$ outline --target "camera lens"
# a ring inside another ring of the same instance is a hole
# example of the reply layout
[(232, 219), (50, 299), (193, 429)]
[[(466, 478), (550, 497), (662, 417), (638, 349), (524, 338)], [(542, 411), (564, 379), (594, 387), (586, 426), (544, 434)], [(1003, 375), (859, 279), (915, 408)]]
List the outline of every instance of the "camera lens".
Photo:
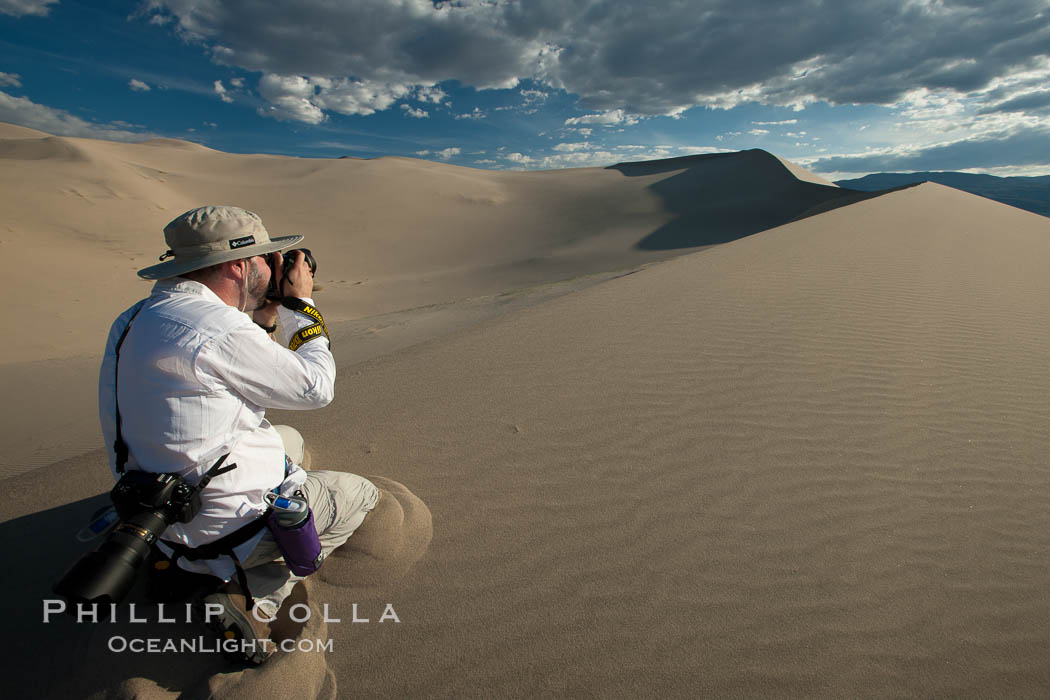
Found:
[(317, 266), (316, 260), (309, 249), (301, 248), (284, 253), (284, 271), (286, 275), (295, 261), (295, 252), (300, 251), (304, 252), (304, 259), (312, 273), (316, 274)]
[(99, 548), (78, 560), (54, 586), (53, 591), (73, 604), (113, 603), (122, 600), (133, 584), (138, 572), (149, 553), (152, 542), (167, 528), (167, 521), (158, 511), (139, 513), (124, 521), (113, 530)]

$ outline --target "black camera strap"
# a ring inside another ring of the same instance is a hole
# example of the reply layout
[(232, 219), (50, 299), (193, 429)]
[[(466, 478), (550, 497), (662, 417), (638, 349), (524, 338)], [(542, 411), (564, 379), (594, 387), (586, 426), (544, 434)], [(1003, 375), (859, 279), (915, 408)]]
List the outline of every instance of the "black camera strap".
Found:
[[(115, 423), (116, 423), (114, 449), (116, 456), (116, 470), (120, 476), (124, 475), (129, 455), (129, 449), (122, 437), (121, 422), (118, 393), (119, 367), (119, 356), (120, 350), (128, 334), (133, 320), (145, 305), (144, 301), (130, 318), (115, 346), (114, 377)], [(238, 466), (233, 463), (224, 467), (222, 465), (229, 456), (228, 452), (219, 458), (204, 474), (195, 488), (198, 492), (203, 490), (214, 477), (233, 470)]]
[(120, 476), (124, 474), (129, 454), (128, 448), (122, 437), (118, 395), (119, 365), (119, 352), (129, 332), (131, 323), (144, 306), (145, 301), (132, 315), (124, 329), (115, 347), (114, 376), (115, 422), (116, 423), (114, 449), (116, 456), (116, 470)]
[(329, 345), (331, 341), (325, 322), (319, 311), (315, 307), (296, 297), (286, 296), (281, 299), (282, 306), (310, 318), (314, 323), (300, 329), (289, 339), (289, 349), (295, 351), (305, 343), (316, 338), (323, 336), (329, 339)]

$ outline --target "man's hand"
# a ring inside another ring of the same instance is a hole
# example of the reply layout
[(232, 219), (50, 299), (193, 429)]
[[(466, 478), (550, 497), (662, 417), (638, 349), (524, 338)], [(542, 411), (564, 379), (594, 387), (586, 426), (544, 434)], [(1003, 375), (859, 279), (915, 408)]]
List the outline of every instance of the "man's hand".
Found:
[[(283, 254), (279, 251), (270, 254), (270, 268), (277, 277), (276, 285), (283, 295), (304, 298), (312, 298), (313, 288), (313, 274), (305, 260), (305, 254), (300, 250), (291, 252), (294, 262), (287, 277), (282, 280), (283, 268)], [(278, 309), (282, 303), (278, 300), (266, 300), (265, 304), (253, 313), (253, 321), (264, 328), (272, 327), (277, 323)]]
[[(305, 261), (305, 253), (301, 250), (296, 250), (291, 252), (294, 262), (285, 279), (278, 279), (278, 287), (284, 295), (302, 298), (312, 298), (314, 279), (309, 266)], [(278, 265), (278, 275), (282, 267)]]

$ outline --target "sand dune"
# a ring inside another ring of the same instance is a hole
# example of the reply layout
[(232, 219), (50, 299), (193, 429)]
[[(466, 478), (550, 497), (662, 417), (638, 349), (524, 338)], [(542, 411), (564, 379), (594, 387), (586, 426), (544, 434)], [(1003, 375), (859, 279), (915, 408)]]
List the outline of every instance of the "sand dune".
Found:
[[(425, 493), (436, 523), (434, 544), (414, 577), (419, 588), (397, 592), (418, 613), (420, 629), (388, 639), (373, 634), (358, 654), (332, 659), (338, 677), (384, 678), (365, 690), (443, 695), (465, 687), (512, 695), (548, 692), (585, 695), (612, 688), (622, 695), (1037, 695), (1049, 680), (1046, 584), (1049, 509), (1045, 481), (1050, 376), (1046, 364), (1048, 224), (1039, 217), (926, 184), (669, 262), (537, 307), (463, 336), (360, 367), (335, 412), (307, 418), (308, 433), (331, 436), (323, 450), (345, 452)], [(401, 662), (423, 677), (389, 686)], [(358, 415), (337, 438), (337, 420)], [(438, 681), (422, 669), (449, 669)], [(341, 629), (334, 638), (361, 644)]]
[[(0, 135), (4, 208), (12, 213), (2, 239), (4, 245), (31, 245), (54, 258), (66, 258), (91, 269), (35, 281), (42, 294), (30, 308), (45, 318), (62, 305), (77, 328), (73, 338), (57, 344), (55, 333), (37, 332), (1, 356), (3, 363), (96, 353), (98, 349), (81, 338), (108, 320), (110, 311), (94, 302), (103, 294), (117, 305), (139, 298), (143, 288), (128, 284), (128, 274), (152, 261), (164, 250), (159, 230), (175, 215), (203, 201), (236, 202), (260, 213), (274, 232), (304, 232), (323, 254), (322, 281), (334, 289), (357, 285), (352, 294), (333, 296), (333, 322), (445, 301), (666, 258), (680, 248), (721, 242), (785, 222), (805, 211), (798, 208), (846, 196), (841, 189), (801, 181), (776, 158), (759, 150), (596, 169), (527, 173), (489, 172), (402, 158), (360, 161), (233, 155), (170, 139), (128, 144), (46, 136), (29, 137), (30, 130), (8, 127), (9, 136)], [(694, 230), (694, 237), (653, 246), (644, 239), (661, 226)], [(90, 283), (96, 295), (79, 298), (63, 285), (67, 281)], [(14, 271), (16, 284), (31, 283), (32, 267)], [(754, 215), (756, 203), (763, 212), (744, 226), (734, 220)]]
[[(492, 229), (499, 246), (468, 229), (436, 244), (429, 272), (410, 248), (426, 238), (421, 230), (392, 228), (380, 244), (378, 209), (354, 220), (376, 222), (354, 247), (321, 227), (335, 266), (364, 260), (380, 269), (406, 240), (406, 271), (436, 276), (439, 291), (489, 290), (485, 269), (518, 270), (526, 251), (549, 251), (543, 274), (582, 259), (664, 261), (455, 330), (433, 329), (431, 340), (362, 360), (352, 343), (334, 343), (341, 379), (335, 403), (324, 411), (275, 414), (305, 432), (317, 464), (377, 475), (405, 485), (433, 514), (433, 540), (412, 569), (378, 570), (349, 590), (339, 572), (312, 581), (308, 599), (327, 602), (347, 620), (353, 602), (373, 614), (370, 624), (328, 624), (323, 632), (335, 645), (322, 666), (306, 653), (281, 659), (285, 670), (299, 669), (307, 697), (333, 697), (335, 692), (395, 697), (591, 696), (1038, 696), (1050, 685), (1047, 585), (1050, 507), (1044, 476), (1050, 444), (1049, 306), (1050, 225), (1044, 218), (930, 183), (862, 201), (766, 168), (773, 157), (748, 151), (735, 157), (557, 173), (481, 174), (411, 161), (345, 162), (346, 192), (377, 198), (398, 182), (449, 226), (456, 212), (537, 211), (514, 229)], [(29, 569), (6, 612), (29, 641), (11, 652), (14, 688), (36, 687), (55, 662), (39, 652), (56, 633), (39, 622), (38, 601), (73, 549), (69, 537), (109, 482), (98, 450), (4, 481), (9, 498), (0, 532), (8, 568)], [(719, 181), (738, 182), (737, 203), (761, 213), (738, 217), (738, 237), (700, 250), (668, 248), (677, 259), (649, 258), (636, 244), (682, 218), (694, 217), (698, 228), (725, 198)], [(84, 694), (157, 697), (204, 692), (194, 682), (155, 670), (147, 660), (126, 656), (98, 673)], [(258, 157), (256, 169), (287, 173), (288, 181), (338, 182), (329, 164)], [(358, 302), (336, 284), (325, 291), (350, 329), (358, 303), (378, 313), (383, 301)], [(229, 179), (243, 157), (191, 153), (206, 159)], [(440, 258), (448, 247), (463, 257), (457, 282)], [(386, 602), (395, 605), (402, 623), (375, 623)], [(775, 213), (786, 220), (755, 235), (740, 236)], [(415, 542), (395, 527), (376, 542)], [(493, 202), (449, 203), (464, 191)], [(427, 212), (391, 212), (401, 225)], [(430, 173), (441, 173), (442, 184), (423, 192)], [(193, 188), (189, 171), (178, 174), (179, 190)], [(219, 696), (244, 696), (229, 683)], [(33, 532), (33, 553), (19, 547)]]
[[(8, 215), (0, 231), (0, 248), (33, 261), (8, 271), (9, 286), (34, 291), (23, 300), (18, 341), (0, 349), (0, 382), (35, 405), (10, 416), (7, 435), (21, 437), (0, 459), (0, 474), (13, 474), (77, 454), (98, 445), (92, 371), (115, 313), (147, 294), (150, 285), (137, 279), (134, 271), (153, 263), (164, 249), (161, 229), (173, 216), (202, 203), (234, 203), (260, 213), (272, 234), (302, 232), (320, 260), (321, 305), (330, 326), (410, 310), (540, 288), (555, 282), (621, 271), (750, 234), (793, 219), (818, 203), (833, 206), (871, 196), (801, 181), (778, 158), (760, 151), (611, 167), (535, 173), (482, 171), (404, 158), (385, 158), (372, 161), (225, 154), (195, 144), (163, 139), (134, 145), (53, 136), (4, 124), (0, 136), (0, 202)], [(34, 418), (62, 404), (61, 431)], [(412, 315), (412, 337), (441, 334), (441, 323), (417, 333), (423, 313)], [(406, 329), (404, 314), (398, 328), (383, 331), (388, 337)]]

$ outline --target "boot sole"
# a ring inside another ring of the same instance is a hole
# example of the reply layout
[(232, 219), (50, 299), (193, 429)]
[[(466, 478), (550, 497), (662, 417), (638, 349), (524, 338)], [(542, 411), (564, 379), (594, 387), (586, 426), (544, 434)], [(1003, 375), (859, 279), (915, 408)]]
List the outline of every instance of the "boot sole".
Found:
[[(224, 658), (235, 663), (245, 663), (258, 666), (264, 663), (274, 654), (275, 646), (271, 639), (260, 640), (246, 614), (241, 613), (235, 602), (225, 593), (214, 593), (197, 600), (192, 609), (195, 620), (205, 626), (221, 642), (232, 639), (238, 640), (238, 649), (230, 651), (222, 648), (221, 653)], [(221, 604), (224, 611), (218, 615), (212, 615), (210, 620), (205, 620), (205, 603)], [(241, 640), (256, 641), (255, 650), (241, 650), (240, 645)]]

